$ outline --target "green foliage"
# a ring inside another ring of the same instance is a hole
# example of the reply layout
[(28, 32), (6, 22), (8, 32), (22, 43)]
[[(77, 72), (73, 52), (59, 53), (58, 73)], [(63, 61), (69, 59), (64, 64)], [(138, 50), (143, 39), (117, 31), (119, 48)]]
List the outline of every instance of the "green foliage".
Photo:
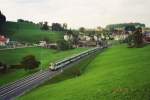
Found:
[(52, 31), (64, 31), (64, 29), (62, 25), (58, 23), (52, 23)]
[(22, 66), (25, 66), (23, 67), (27, 70), (30, 69), (34, 69), (39, 67), (40, 63), (41, 62), (37, 61), (34, 55), (28, 55), (24, 57), (21, 62)]
[(2, 27), (2, 25), (6, 23), (6, 19), (5, 15), (2, 14), (0, 10), (0, 34), (4, 33), (3, 32)]
[(143, 39), (142, 28), (137, 28), (136, 32), (134, 34), (134, 39), (135, 47), (142, 47), (143, 41)]
[(80, 69), (74, 69), (72, 72), (73, 75), (76, 76), (80, 76), (81, 74), (81, 73)]
[(64, 40), (60, 40), (58, 41), (57, 42), (58, 50), (66, 50), (74, 48), (72, 47), (72, 43)]
[(134, 25), (128, 25), (125, 27), (125, 31), (130, 31), (134, 32), (136, 29)]
[(6, 18), (5, 15), (2, 14), (0, 10), (0, 25), (6, 22)]
[(43, 30), (49, 30), (48, 22), (44, 22), (44, 23), (41, 28)]
[(17, 22), (22, 22), (24, 23), (35, 24), (31, 21), (20, 19), (18, 19)]
[(83, 33), (87, 30), (83, 27), (80, 27), (79, 30), (79, 31)]
[(136, 31), (133, 31), (133, 34), (129, 34), (128, 38), (127, 39), (128, 47), (142, 47), (143, 45), (143, 39), (142, 28), (137, 28)]

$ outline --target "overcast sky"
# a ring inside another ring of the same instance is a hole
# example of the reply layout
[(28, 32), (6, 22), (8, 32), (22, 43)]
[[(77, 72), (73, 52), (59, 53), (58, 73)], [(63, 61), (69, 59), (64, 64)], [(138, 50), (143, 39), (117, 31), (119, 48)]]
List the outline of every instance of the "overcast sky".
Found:
[(43, 21), (47, 21), (50, 23), (55, 22), (64, 23), (64, 22), (68, 23), (69, 27), (76, 28), (83, 26), (89, 28), (94, 28), (98, 26), (102, 26), (103, 27), (108, 24), (116, 23), (133, 22), (142, 22), (146, 24), (148, 26), (150, 26), (150, 10), (149, 12), (150, 6), (150, 0), (0, 0), (0, 9), (6, 16), (8, 21), (15, 21), (20, 18), (30, 20), (36, 22)]

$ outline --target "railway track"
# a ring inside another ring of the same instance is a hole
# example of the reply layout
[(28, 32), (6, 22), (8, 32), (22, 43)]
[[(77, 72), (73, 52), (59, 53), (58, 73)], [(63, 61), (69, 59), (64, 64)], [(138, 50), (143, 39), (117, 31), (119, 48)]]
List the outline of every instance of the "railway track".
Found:
[(57, 66), (61, 66), (61, 69), (60, 68), (57, 70), (53, 71), (49, 70), (50, 69), (44, 71), (40, 71), (28, 76), (16, 81), (12, 82), (1, 87), (0, 88), (0, 100), (11, 100), (15, 98), (17, 96), (19, 96), (30, 90), (46, 81), (52, 78), (58, 74), (60, 74), (62, 72), (62, 68), (63, 69), (67, 68), (67, 66), (76, 62), (79, 61), (87, 56), (94, 54), (99, 51), (103, 49), (103, 48), (97, 48), (99, 47), (92, 49), (84, 52), (77, 55), (61, 61), (57, 62), (59, 65)]

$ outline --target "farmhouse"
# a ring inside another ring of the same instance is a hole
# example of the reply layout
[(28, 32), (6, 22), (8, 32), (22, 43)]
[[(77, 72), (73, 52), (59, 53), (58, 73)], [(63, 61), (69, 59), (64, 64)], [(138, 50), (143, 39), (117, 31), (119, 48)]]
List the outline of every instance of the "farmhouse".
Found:
[(8, 42), (9, 44), (9, 38), (4, 37), (6, 36), (0, 35), (0, 46), (5, 46)]

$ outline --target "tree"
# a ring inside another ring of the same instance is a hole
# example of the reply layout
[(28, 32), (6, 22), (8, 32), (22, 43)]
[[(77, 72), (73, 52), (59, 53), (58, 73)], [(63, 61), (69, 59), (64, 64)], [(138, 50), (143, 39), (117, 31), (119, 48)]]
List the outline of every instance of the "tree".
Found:
[(44, 22), (44, 23), (41, 28), (43, 30), (49, 30), (48, 22)]
[(67, 50), (72, 48), (72, 46), (71, 42), (68, 42), (64, 40), (59, 40), (58, 42), (57, 40), (57, 45), (59, 50)]
[(2, 14), (0, 10), (0, 24), (2, 24), (6, 22), (6, 18), (5, 15)]
[[(129, 34), (127, 39), (128, 47), (133, 47), (133, 43), (134, 45), (133, 40), (134, 42), (133, 34), (136, 29), (134, 25), (130, 25), (126, 26), (124, 30), (127, 31), (125, 32)], [(130, 31), (130, 32), (129, 33), (129, 31)]]
[(67, 30), (67, 23), (63, 23), (63, 29), (66, 30)]
[(52, 31), (64, 31), (64, 28), (60, 25), (62, 24), (56, 23), (52, 23)]
[(134, 43), (135, 47), (141, 47), (143, 42), (143, 41), (142, 28), (138, 27), (140, 28), (137, 28), (134, 34)]
[(17, 22), (24, 22), (24, 20), (22, 19), (18, 19)]
[(34, 69), (39, 67), (40, 63), (40, 61), (37, 61), (34, 55), (28, 55), (24, 57), (21, 62), (22, 66), (26, 69)]
[(34, 22), (27, 20), (22, 19), (18, 19), (17, 22), (25, 23), (36, 24)]
[(73, 43), (76, 47), (78, 45), (79, 37), (79, 33), (75, 32), (73, 34)]
[(130, 25), (126, 26), (124, 30), (127, 31), (129, 31), (134, 32), (136, 29), (134, 25)]
[(0, 10), (0, 34), (2, 31), (2, 23), (3, 25), (6, 21), (6, 19), (5, 15), (2, 14)]
[(84, 27), (80, 27), (79, 30), (80, 32), (84, 33), (85, 32), (85, 28)]

